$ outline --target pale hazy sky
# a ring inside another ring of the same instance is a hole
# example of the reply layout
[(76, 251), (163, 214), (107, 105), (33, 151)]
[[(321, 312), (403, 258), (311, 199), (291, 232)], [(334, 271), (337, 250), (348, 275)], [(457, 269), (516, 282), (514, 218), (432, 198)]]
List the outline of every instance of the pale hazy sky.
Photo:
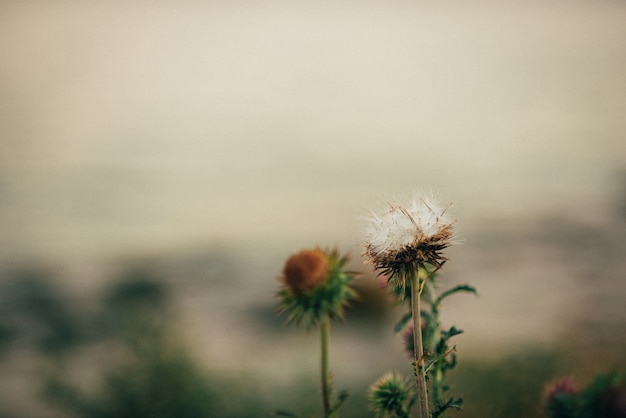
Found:
[(605, 217), (613, 188), (618, 190), (626, 162), (626, 6), (621, 2), (545, 2), (421, 5), (403, 1), (375, 2), (143, 2), (82, 3), (68, 2), (3, 2), (0, 6), (0, 167), (0, 256), (4, 259), (93, 257), (237, 242), (353, 242), (358, 234), (359, 219), (373, 203), (418, 189), (433, 189), (450, 202), (468, 232), (494, 220), (520, 220), (557, 213), (584, 218)]

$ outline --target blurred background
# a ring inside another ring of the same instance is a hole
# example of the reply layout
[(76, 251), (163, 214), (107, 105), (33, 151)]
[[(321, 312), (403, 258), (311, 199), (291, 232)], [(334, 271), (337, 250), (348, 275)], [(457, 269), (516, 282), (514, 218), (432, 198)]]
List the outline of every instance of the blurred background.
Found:
[(368, 385), (390, 368), (410, 374), (410, 364), (392, 327), (396, 316), (361, 257), (363, 216), (385, 202), (427, 189), (453, 205), (459, 243), (446, 252), (450, 259), (441, 276), (443, 284), (471, 283), (480, 296), (454, 296), (443, 307), (444, 322), (466, 330), (456, 340), (460, 364), (452, 378), (453, 393), (466, 399), (465, 417), (540, 416), (544, 386), (559, 375), (570, 375), (583, 386), (597, 373), (624, 366), (626, 278), (626, 3), (618, 1), (447, 2), (439, 5), (402, 1), (137, 1), (126, 2), (0, 1), (0, 417), (219, 417), (270, 416), (277, 408), (320, 417), (317, 334), (286, 325), (276, 312), (277, 278), (288, 255), (302, 248), (332, 245), (351, 255), (351, 268), (364, 273), (356, 283), (363, 297), (332, 330), (331, 365), (337, 387), (351, 390), (343, 416), (368, 416), (366, 392)]

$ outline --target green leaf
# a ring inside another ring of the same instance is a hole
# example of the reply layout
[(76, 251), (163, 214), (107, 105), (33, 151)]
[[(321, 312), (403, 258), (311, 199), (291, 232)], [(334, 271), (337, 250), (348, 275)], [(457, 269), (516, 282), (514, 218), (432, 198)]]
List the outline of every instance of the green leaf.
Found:
[(437, 344), (436, 349), (436, 353), (440, 355), (445, 353), (448, 349), (448, 343), (449, 339), (455, 336), (463, 333), (463, 331), (456, 328), (456, 327), (452, 326), (449, 330), (442, 332), (441, 337)]
[(450, 355), (450, 360), (444, 359), (442, 366), (442, 371), (445, 372), (452, 369), (456, 366), (457, 362), (457, 357), (456, 355), (453, 351)]
[(442, 335), (442, 340), (448, 341), (446, 340), (448, 340), (452, 337), (463, 333), (463, 330), (457, 329), (457, 328), (453, 326), (448, 330), (443, 332)]
[(460, 410), (462, 409), (463, 401), (461, 398), (450, 398), (446, 403), (438, 407), (432, 414), (432, 418), (436, 418), (440, 416), (448, 409), (455, 409)]
[(412, 312), (410, 311), (404, 315), (398, 322), (394, 327), (394, 333), (398, 333), (402, 331), (412, 318)]
[(438, 297), (433, 305), (436, 309), (440, 305), (445, 298), (459, 292), (473, 293), (474, 295), (478, 295), (476, 290), (473, 286), (467, 285), (458, 285), (444, 292)]
[(338, 395), (337, 400), (335, 404), (332, 408), (330, 412), (330, 415), (334, 414), (349, 396), (348, 391), (349, 390), (343, 389)]

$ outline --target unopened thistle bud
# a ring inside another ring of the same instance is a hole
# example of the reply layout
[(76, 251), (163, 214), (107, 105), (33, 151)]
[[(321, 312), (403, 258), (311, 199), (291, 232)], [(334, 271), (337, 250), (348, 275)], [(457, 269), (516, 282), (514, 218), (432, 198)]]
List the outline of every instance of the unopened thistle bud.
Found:
[(350, 299), (356, 295), (350, 284), (356, 274), (342, 270), (349, 259), (340, 256), (337, 250), (328, 251), (319, 249), (307, 249), (290, 256), (286, 262), (280, 279), (283, 284), (276, 295), (281, 299), (280, 312), (288, 312), (288, 322), (304, 323), (308, 327), (318, 324), (322, 318), (327, 316), (331, 318), (343, 317), (343, 312)]
[(411, 394), (407, 381), (401, 376), (392, 372), (388, 372), (377, 381), (370, 386), (369, 393), (370, 407), (377, 417), (384, 418), (395, 416), (403, 417), (408, 415), (407, 406), (409, 398)]
[(415, 198), (406, 206), (396, 203), (391, 203), (386, 210), (378, 212), (371, 212), (366, 229), (366, 239), (364, 255), (368, 264), (372, 264), (379, 274), (387, 275), (396, 280), (398, 285), (404, 287), (404, 279), (407, 274), (413, 274), (426, 265), (431, 265), (438, 269), (446, 260), (441, 251), (451, 245), (453, 221), (446, 212), (448, 207), (442, 207), (430, 197)]
[(283, 269), (283, 279), (285, 283), (291, 290), (295, 294), (301, 294), (309, 292), (318, 286), (323, 284), (328, 278), (328, 259), (320, 250), (303, 250), (289, 257)]

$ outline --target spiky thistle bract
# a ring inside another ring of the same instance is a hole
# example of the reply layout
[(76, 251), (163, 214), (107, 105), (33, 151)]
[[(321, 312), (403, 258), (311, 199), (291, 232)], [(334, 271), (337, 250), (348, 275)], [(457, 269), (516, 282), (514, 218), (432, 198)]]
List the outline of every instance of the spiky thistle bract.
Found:
[(370, 408), (374, 413), (376, 417), (383, 418), (399, 417), (400, 418), (408, 418), (410, 408), (413, 402), (411, 398), (412, 392), (405, 378), (398, 374), (392, 372), (388, 372), (377, 381), (370, 386), (369, 392)]

